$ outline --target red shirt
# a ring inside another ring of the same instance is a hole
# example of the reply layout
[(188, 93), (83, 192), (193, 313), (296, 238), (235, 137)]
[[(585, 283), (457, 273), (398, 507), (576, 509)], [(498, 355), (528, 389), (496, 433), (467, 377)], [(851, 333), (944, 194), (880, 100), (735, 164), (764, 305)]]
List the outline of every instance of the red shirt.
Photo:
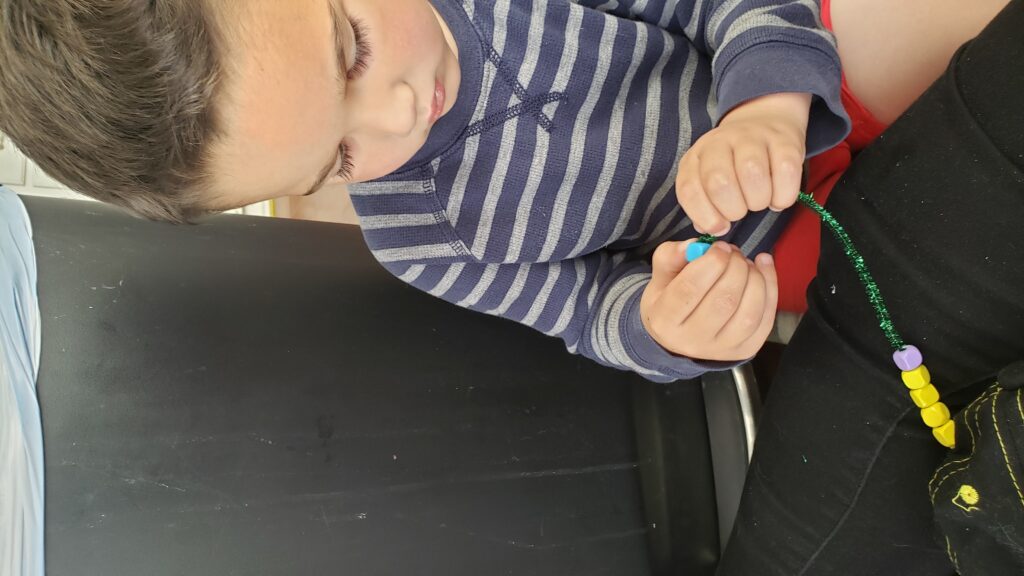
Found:
[[(798, 206), (789, 223), (781, 235), (773, 250), (779, 281), (779, 310), (803, 312), (807, 309), (806, 294), (807, 286), (815, 275), (820, 246), (820, 221), (817, 215), (803, 206)], [(824, 205), (833, 187), (850, 164), (854, 155), (872, 142), (888, 127), (879, 121), (863, 106), (849, 88), (844, 75), (842, 80), (841, 95), (843, 105), (851, 120), (852, 131), (843, 142), (809, 160), (806, 172), (806, 191), (820, 203)], [(830, 0), (822, 0), (821, 8), (823, 25), (832, 31)]]

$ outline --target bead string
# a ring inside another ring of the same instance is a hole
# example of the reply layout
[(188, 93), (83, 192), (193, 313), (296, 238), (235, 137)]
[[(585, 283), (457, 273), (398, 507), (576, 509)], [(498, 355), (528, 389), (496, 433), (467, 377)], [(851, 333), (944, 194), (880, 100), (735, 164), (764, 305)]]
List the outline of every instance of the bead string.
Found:
[[(932, 383), (930, 373), (923, 363), (923, 358), (919, 350), (913, 345), (907, 345), (895, 327), (881, 293), (862, 256), (845, 230), (834, 216), (808, 194), (800, 192), (797, 198), (801, 203), (816, 213), (842, 246), (843, 251), (855, 269), (873, 308), (880, 328), (894, 351), (893, 356), (894, 363), (901, 369), (903, 382), (909, 390), (912, 401), (920, 408), (921, 416), (926, 425), (933, 429), (933, 435), (940, 444), (949, 448), (955, 447), (955, 422), (951, 420), (948, 408), (940, 399), (939, 393)], [(705, 234), (687, 248), (687, 260), (692, 261), (703, 255), (717, 239), (714, 235)]]

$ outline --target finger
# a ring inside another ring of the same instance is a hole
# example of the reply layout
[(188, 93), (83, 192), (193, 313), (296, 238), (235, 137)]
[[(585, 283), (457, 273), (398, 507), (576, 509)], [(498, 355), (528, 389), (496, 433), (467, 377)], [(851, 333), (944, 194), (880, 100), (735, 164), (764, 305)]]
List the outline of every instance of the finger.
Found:
[(715, 207), (707, 196), (700, 179), (700, 163), (694, 155), (686, 159), (681, 165), (676, 188), (677, 198), (684, 211), (691, 220), (696, 230), (701, 233), (718, 232), (728, 229), (728, 221)]
[(791, 207), (796, 201), (800, 186), (804, 153), (803, 148), (797, 145), (776, 143), (769, 146), (769, 153), (771, 165), (772, 196), (770, 206), (773, 210), (780, 211)]
[(708, 146), (700, 154), (700, 165), (701, 181), (709, 199), (719, 214), (729, 221), (715, 224), (709, 224), (711, 233), (721, 236), (728, 232), (730, 222), (742, 219), (747, 213), (746, 203), (736, 176), (735, 167), (735, 159), (731, 145), (722, 143)]
[(742, 193), (748, 209), (755, 212), (767, 209), (772, 202), (772, 185), (769, 152), (767, 146), (757, 143), (737, 148), (735, 152), (736, 163), (735, 167)]
[(765, 279), (754, 263), (747, 261), (748, 271), (747, 282), (738, 307), (734, 314), (717, 334), (715, 340), (719, 344), (730, 349), (738, 347), (753, 336), (762, 323), (767, 296)]
[(709, 289), (704, 297), (691, 314), (685, 319), (685, 323), (700, 327), (704, 333), (702, 337), (709, 340), (716, 336), (735, 313), (739, 305), (746, 286), (749, 270), (748, 262), (738, 249), (732, 252), (726, 269), (714, 286)]
[(692, 239), (682, 242), (664, 242), (655, 251), (652, 257), (652, 277), (649, 285), (653, 290), (663, 291), (676, 277), (687, 264), (686, 257), (686, 248), (696, 240)]
[(671, 310), (676, 323), (682, 323), (696, 309), (710, 289), (715, 285), (726, 271), (735, 249), (724, 242), (716, 242), (706, 254), (697, 260), (687, 265), (676, 277), (667, 288), (661, 298), (663, 305)]
[(746, 358), (753, 357), (764, 344), (774, 327), (778, 302), (778, 286), (777, 273), (772, 255), (765, 253), (758, 256), (755, 260), (755, 264), (764, 279), (766, 292), (766, 299), (763, 314), (760, 325), (746, 342), (741, 345), (744, 351), (741, 356)]

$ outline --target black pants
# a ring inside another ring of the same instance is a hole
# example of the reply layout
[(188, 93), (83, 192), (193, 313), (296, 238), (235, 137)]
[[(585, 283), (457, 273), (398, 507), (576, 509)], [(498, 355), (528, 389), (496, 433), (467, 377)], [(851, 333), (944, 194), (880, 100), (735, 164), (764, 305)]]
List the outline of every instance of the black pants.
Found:
[[(1024, 356), (1024, 0), (1014, 0), (981, 35), (958, 52), (946, 74), (874, 145), (862, 153), (830, 197), (828, 206), (860, 248), (906, 341), (920, 347), (935, 382), (955, 413), (967, 401), (966, 386)], [(935, 537), (927, 483), (944, 454), (912, 405), (854, 270), (829, 233), (824, 231), (817, 278), (809, 290), (810, 309), (789, 346), (768, 400), (737, 524), (718, 573), (723, 576), (871, 575), (948, 576), (955, 572)]]

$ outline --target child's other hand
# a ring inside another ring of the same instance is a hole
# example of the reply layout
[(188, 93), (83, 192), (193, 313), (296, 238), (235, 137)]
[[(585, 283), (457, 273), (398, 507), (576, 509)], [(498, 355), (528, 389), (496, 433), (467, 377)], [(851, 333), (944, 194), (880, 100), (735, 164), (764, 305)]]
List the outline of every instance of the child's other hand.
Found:
[(699, 138), (681, 160), (676, 181), (676, 192), (680, 204), (699, 232), (721, 236), (728, 232), (731, 223), (740, 220), (748, 213), (771, 208), (778, 211), (788, 208), (796, 202), (800, 186), (811, 99), (809, 94), (783, 93), (764, 96), (744, 103), (727, 114), (718, 127)]
[(778, 294), (776, 274), (772, 258), (767, 254), (759, 255), (756, 264), (746, 259), (738, 248), (719, 241), (703, 256), (693, 262), (686, 263), (685, 251), (690, 242), (666, 242), (655, 251), (652, 262), (653, 275), (641, 298), (640, 309), (644, 327), (657, 343), (670, 352), (695, 359), (722, 361), (740, 361), (752, 358), (765, 342), (774, 324)]

